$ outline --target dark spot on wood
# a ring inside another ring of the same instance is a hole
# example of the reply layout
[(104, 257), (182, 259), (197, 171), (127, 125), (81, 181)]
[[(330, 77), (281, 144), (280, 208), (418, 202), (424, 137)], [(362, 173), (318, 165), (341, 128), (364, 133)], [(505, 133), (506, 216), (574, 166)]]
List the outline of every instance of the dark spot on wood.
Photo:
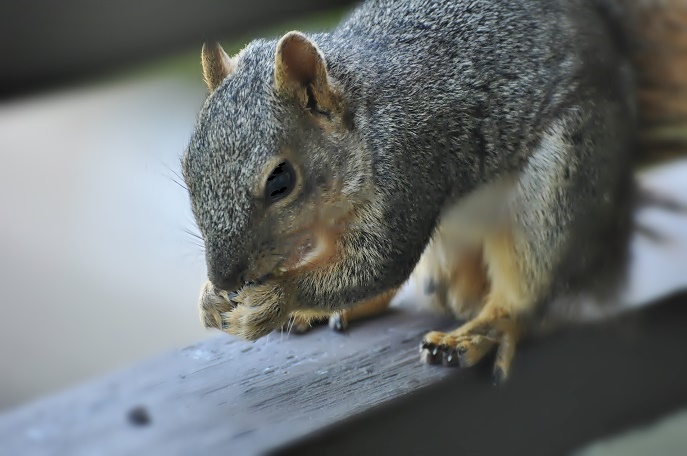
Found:
[(151, 423), (151, 418), (149, 413), (147, 409), (143, 406), (137, 406), (128, 411), (127, 418), (130, 424), (134, 426), (140, 427), (147, 426)]

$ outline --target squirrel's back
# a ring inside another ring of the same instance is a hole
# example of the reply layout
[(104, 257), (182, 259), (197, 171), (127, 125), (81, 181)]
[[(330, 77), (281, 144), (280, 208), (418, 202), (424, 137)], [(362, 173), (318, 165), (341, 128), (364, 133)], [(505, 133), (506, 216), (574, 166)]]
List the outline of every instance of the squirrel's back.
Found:
[[(559, 112), (575, 105), (580, 98), (592, 96), (583, 87), (631, 94), (632, 76), (630, 69), (593, 1), (584, 0), (498, 0), (435, 2), (415, 0), (373, 0), (365, 3), (330, 34), (313, 37), (328, 58), (328, 68), (350, 95), (361, 120), (375, 119), (374, 126), (363, 130), (376, 151), (408, 146), (417, 157), (424, 158), (420, 147), (412, 142), (421, 132), (428, 136), (435, 132), (456, 140), (467, 153), (457, 159), (456, 173), (469, 173), (487, 181), (492, 173), (519, 165)], [(634, 99), (627, 96), (627, 109), (632, 111)]]

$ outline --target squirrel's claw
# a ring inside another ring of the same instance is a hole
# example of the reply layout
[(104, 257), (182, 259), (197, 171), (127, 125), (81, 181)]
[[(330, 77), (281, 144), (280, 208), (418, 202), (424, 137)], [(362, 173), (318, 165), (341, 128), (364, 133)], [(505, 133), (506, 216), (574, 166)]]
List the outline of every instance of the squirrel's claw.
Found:
[(338, 332), (344, 332), (348, 327), (348, 319), (345, 312), (337, 312), (332, 314), (329, 318), (328, 324), (331, 329)]

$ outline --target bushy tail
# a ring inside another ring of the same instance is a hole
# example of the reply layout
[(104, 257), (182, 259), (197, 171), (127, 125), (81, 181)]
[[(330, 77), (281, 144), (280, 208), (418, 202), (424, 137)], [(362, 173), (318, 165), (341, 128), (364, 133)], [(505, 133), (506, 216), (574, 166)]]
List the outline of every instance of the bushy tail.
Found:
[(621, 0), (630, 20), (626, 22), (630, 36), (630, 50), (637, 72), (639, 116), (641, 132), (640, 163), (659, 161), (680, 156), (687, 156), (687, 0)]

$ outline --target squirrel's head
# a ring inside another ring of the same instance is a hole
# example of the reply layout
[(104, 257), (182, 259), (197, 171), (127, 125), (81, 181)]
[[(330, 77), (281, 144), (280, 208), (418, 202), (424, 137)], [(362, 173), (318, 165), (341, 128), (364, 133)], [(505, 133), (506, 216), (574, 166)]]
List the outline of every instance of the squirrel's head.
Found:
[(351, 107), (344, 98), (339, 83), (328, 74), (326, 58), (314, 42), (299, 32), (290, 32), (277, 41), (254, 41), (236, 56), (230, 58), (218, 44), (204, 45), (202, 53), (203, 71), (210, 93), (200, 113), (192, 139), (183, 159), (183, 174), (189, 190), (193, 211), (205, 242), (209, 279), (219, 288), (233, 292), (245, 284), (277, 276), (287, 277), (305, 268), (315, 268), (324, 261), (334, 261), (337, 236), (346, 229), (358, 206), (370, 197), (371, 164), (361, 151), (361, 142), (354, 128)]

